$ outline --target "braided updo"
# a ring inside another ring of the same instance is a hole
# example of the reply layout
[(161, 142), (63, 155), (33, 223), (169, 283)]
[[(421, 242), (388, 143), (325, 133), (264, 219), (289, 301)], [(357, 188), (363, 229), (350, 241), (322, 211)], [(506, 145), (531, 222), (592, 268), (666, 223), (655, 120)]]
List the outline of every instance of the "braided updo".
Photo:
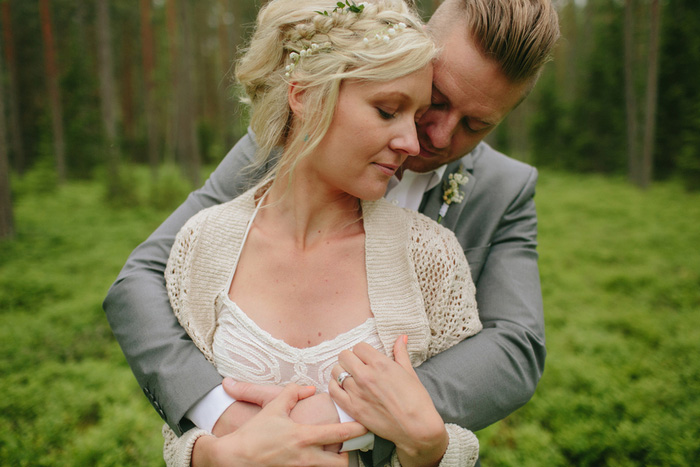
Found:
[[(427, 34), (417, 13), (402, 0), (370, 0), (359, 4), (363, 11), (357, 12), (336, 8), (336, 0), (272, 0), (259, 12), (254, 33), (249, 46), (237, 65), (236, 78), (245, 91), (252, 113), (250, 125), (254, 132), (259, 149), (257, 162), (263, 164), (274, 147), (285, 146), (283, 158), (277, 166), (286, 165), (290, 170), (316, 147), (328, 130), (334, 113), (342, 80), (350, 79), (377, 81), (388, 81), (408, 75), (427, 66), (436, 54), (436, 47)], [(304, 118), (297, 122), (295, 132), (291, 132), (293, 114), (288, 103), (288, 89), (291, 82), (304, 90)]]

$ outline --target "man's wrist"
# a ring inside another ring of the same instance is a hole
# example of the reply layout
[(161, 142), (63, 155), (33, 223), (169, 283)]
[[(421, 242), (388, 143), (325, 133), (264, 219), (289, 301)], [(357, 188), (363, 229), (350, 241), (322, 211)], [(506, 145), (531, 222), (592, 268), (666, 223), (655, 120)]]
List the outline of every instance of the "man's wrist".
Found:
[[(373, 433), (369, 432), (363, 435), (344, 442), (340, 450), (341, 452), (358, 450), (365, 451), (373, 449), (375, 437)], [(345, 412), (338, 404), (333, 401), (335, 407), (338, 414), (340, 423), (355, 421), (355, 419)]]
[(211, 433), (217, 421), (230, 405), (237, 401), (229, 396), (224, 389), (222, 385), (218, 385), (203, 397), (186, 412), (185, 416), (199, 428), (207, 431)]

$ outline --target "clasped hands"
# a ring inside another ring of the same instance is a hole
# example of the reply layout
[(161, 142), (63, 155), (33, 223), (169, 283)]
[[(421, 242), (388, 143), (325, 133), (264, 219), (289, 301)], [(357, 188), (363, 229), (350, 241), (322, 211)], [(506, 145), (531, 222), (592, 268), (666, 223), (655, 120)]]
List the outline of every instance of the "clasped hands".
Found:
[[(364, 434), (368, 429), (378, 435), (395, 443), (401, 466), (422, 465), (438, 465), (447, 447), (448, 437), (442, 420), (411, 365), (406, 346), (406, 336), (401, 336), (394, 345), (394, 361), (367, 344), (362, 343), (340, 354), (338, 363), (332, 370), (333, 379), (329, 385), (330, 396), (325, 393), (314, 394), (315, 388), (290, 385), (284, 388), (276, 386), (261, 386), (224, 379), (223, 388), (237, 401), (226, 410), (214, 427), (212, 436), (199, 438), (194, 447), (192, 465), (196, 467), (207, 465), (296, 465), (322, 466), (347, 465), (347, 453), (337, 453), (343, 442)], [(331, 398), (358, 422), (341, 424)], [(344, 380), (342, 389), (337, 382), (336, 377), (345, 370), (353, 376)]]

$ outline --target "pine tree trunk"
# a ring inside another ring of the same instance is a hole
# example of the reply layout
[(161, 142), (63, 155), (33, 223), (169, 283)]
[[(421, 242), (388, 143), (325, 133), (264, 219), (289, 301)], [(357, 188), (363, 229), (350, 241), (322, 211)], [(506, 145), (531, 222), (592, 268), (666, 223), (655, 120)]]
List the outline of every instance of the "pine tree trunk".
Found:
[(180, 44), (178, 56), (177, 99), (178, 112), (177, 139), (176, 154), (185, 174), (190, 180), (193, 186), (199, 186), (200, 156), (196, 136), (196, 88), (193, 77), (194, 56), (193, 52), (192, 16), (188, 1), (179, 1), (178, 6), (178, 20), (180, 32)]
[(646, 93), (645, 104), (645, 122), (643, 148), (641, 165), (640, 184), (641, 188), (647, 188), (651, 182), (653, 177), (653, 169), (654, 143), (655, 139), (658, 87), (658, 71), (660, 16), (660, 7), (659, 0), (651, 0), (650, 30)]
[(51, 22), (50, 5), (49, 0), (39, 0), (39, 6), (44, 49), (47, 85), (51, 114), (57, 175), (60, 183), (66, 182), (67, 174), (65, 159), (65, 146), (63, 116), (59, 86), (59, 76), (56, 61), (56, 56), (53, 32)]
[(120, 105), (122, 118), (123, 134), (122, 136), (126, 142), (133, 143), (136, 137), (136, 129), (134, 103), (135, 103), (134, 90), (134, 68), (133, 57), (135, 57), (133, 36), (135, 36), (133, 23), (130, 21), (123, 21), (121, 25), (120, 30), (122, 36), (121, 45), (119, 84), (121, 85)]
[(154, 85), (154, 41), (151, 20), (152, 15), (151, 6), (151, 0), (140, 0), (141, 33), (142, 51), (142, 60), (144, 77), (145, 93), (145, 112), (147, 128), (148, 150), (148, 158), (152, 176), (155, 179), (157, 175), (159, 159), (158, 154), (156, 123)]
[[(7, 146), (4, 95), (3, 81), (0, 78), (0, 239), (11, 238), (14, 234), (14, 227), (10, 185), (10, 175)], [(0, 77), (4, 75), (3, 68), (3, 59), (0, 53)]]
[(635, 81), (635, 64), (634, 15), (635, 0), (626, 0), (625, 5), (624, 42), (626, 114), (628, 177), (631, 182), (636, 184), (640, 184), (640, 160), (638, 152), (638, 118), (637, 101)]
[(217, 86), (217, 93), (219, 105), (219, 110), (217, 118), (217, 126), (220, 140), (226, 151), (232, 144), (232, 130), (234, 126), (232, 120), (235, 110), (235, 104), (231, 96), (230, 90), (233, 77), (233, 65), (235, 45), (232, 39), (233, 35), (232, 30), (240, 18), (235, 17), (233, 13), (230, 9), (228, 0), (219, 0), (218, 6), (220, 15), (218, 27), (219, 55), (219, 64), (217, 74), (217, 81), (225, 84), (222, 86)]
[[(166, 28), (168, 40), (169, 63), (170, 77), (170, 88), (171, 94), (175, 94), (179, 88), (177, 82), (178, 76), (177, 68), (178, 60), (178, 45), (177, 22), (177, 6), (175, 0), (166, 0)], [(177, 143), (177, 129), (178, 107), (177, 99), (173, 97), (168, 99), (166, 105), (166, 119), (165, 158), (167, 162), (174, 163)]]
[(1, 21), (3, 33), (3, 39), (5, 50), (5, 57), (7, 65), (9, 77), (8, 81), (9, 89), (9, 105), (10, 143), (12, 151), (15, 170), (21, 175), (26, 167), (26, 159), (21, 129), (18, 99), (19, 93), (18, 89), (17, 70), (17, 63), (14, 42), (14, 37), (11, 18), (11, 4), (9, 1), (1, 2)]
[(110, 13), (108, 0), (96, 0), (98, 60), (98, 68), (100, 84), (101, 113), (105, 135), (108, 175), (108, 196), (112, 198), (118, 195), (120, 183), (119, 174), (120, 167), (119, 160), (119, 151), (117, 145), (116, 127), (114, 70), (112, 50)]

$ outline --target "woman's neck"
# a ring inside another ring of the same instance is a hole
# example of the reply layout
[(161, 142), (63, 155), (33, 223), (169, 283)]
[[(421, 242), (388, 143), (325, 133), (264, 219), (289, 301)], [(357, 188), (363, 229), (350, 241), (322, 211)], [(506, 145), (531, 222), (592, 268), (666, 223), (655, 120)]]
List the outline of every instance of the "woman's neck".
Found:
[(266, 223), (272, 221), (277, 233), (283, 235), (293, 241), (296, 247), (303, 250), (310, 248), (322, 241), (327, 241), (363, 232), (361, 217), (360, 201), (355, 197), (341, 191), (333, 190), (317, 179), (306, 176), (300, 169), (291, 177), (280, 175), (272, 182), (264, 202), (266, 208), (259, 213), (265, 217), (260, 220)]

